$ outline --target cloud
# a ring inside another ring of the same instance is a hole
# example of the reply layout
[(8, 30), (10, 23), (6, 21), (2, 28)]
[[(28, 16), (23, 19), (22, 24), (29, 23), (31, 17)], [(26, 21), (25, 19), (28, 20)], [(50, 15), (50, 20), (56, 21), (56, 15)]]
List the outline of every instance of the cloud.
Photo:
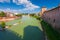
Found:
[[(23, 9), (13, 10), (15, 9), (12, 10), (9, 8), (6, 9), (6, 11), (11, 11), (16, 12), (20, 11), (18, 12), (25, 11), (34, 11), (36, 9), (40, 8), (40, 7), (34, 4), (29, 0), (12, 0), (13, 2), (14, 3), (17, 5), (23, 5), (24, 6)], [(10, 2), (11, 0), (0, 0), (0, 2)]]
[(13, 9), (8, 8), (3, 11), (10, 12), (18, 12), (18, 10), (15, 10)]
[(5, 8), (7, 9), (0, 9), (0, 11), (9, 12), (10, 12), (14, 11), (9, 8)]
[(23, 5), (25, 8), (22, 10), (33, 10), (39, 8), (40, 8), (40, 7), (31, 3), (30, 1), (26, 0), (14, 0), (12, 1), (18, 5)]
[(5, 9), (0, 9), (0, 11), (8, 12), (17, 13), (18, 13), (22, 11), (21, 9), (16, 10), (16, 9), (7, 8)]
[(22, 9), (15, 10), (17, 9), (5, 8), (7, 9), (0, 9), (0, 11), (8, 12), (17, 13), (37, 13), (33, 10), (34, 11), (31, 10), (29, 11)]
[(0, 2), (10, 2), (10, 0), (0, 0)]

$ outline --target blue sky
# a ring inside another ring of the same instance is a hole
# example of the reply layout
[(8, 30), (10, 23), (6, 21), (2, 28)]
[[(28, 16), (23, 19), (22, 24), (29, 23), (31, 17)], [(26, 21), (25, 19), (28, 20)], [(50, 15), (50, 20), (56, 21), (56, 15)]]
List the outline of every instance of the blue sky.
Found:
[(18, 12), (23, 13), (35, 13), (40, 12), (41, 8), (44, 6), (48, 9), (50, 9), (58, 6), (59, 3), (60, 5), (60, 0), (0, 0), (0, 11), (7, 11), (12, 12), (16, 12), (20, 13)]

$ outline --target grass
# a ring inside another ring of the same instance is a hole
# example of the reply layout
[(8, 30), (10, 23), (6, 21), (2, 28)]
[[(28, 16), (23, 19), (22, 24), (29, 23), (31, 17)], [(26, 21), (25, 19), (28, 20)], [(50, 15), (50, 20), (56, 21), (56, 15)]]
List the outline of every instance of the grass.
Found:
[(41, 24), (43, 28), (46, 33), (47, 36), (49, 40), (60, 40), (60, 35), (57, 31), (52, 28), (52, 26), (45, 22), (46, 21), (41, 20)]

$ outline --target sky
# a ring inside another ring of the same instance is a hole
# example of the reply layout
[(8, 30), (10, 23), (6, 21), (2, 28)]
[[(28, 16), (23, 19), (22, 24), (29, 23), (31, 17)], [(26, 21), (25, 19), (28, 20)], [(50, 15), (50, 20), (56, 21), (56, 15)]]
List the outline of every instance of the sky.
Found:
[(44, 6), (48, 9), (50, 9), (56, 7), (60, 4), (60, 0), (0, 0), (0, 11), (5, 11), (17, 13), (36, 13), (40, 12), (42, 7)]

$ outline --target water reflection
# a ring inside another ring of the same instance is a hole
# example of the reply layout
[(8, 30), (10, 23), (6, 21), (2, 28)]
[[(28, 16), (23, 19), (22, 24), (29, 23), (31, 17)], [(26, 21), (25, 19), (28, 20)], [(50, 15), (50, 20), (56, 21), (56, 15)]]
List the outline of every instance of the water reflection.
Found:
[(24, 29), (24, 35), (23, 40), (45, 40), (43, 31), (42, 31), (36, 26), (32, 26), (30, 25), (25, 28)]

